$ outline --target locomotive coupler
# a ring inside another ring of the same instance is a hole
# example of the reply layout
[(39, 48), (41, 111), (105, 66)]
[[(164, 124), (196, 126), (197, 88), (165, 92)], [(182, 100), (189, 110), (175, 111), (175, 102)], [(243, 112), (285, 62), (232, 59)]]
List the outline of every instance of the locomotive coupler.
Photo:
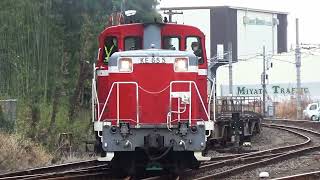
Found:
[(178, 128), (179, 126), (179, 132), (181, 135), (182, 136), (186, 136), (188, 132), (188, 125), (189, 127), (188, 123), (181, 123), (180, 121)]
[(162, 147), (164, 147), (164, 137), (159, 134), (150, 133), (149, 135), (148, 133), (148, 135), (144, 137), (144, 146), (149, 149), (149, 148), (154, 149), (152, 148), (157, 149), (158, 149)]
[(127, 137), (130, 133), (129, 123), (120, 123), (120, 133), (122, 136), (123, 137)]

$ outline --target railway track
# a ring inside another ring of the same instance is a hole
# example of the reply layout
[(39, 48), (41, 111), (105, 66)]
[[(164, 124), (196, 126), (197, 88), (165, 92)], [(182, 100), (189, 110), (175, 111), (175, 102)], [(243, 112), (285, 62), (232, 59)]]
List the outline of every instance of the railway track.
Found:
[[(294, 157), (312, 151), (320, 149), (319, 141), (320, 132), (295, 126), (287, 126), (291, 122), (286, 123), (282, 123), (279, 121), (276, 122), (267, 120), (263, 126), (283, 130), (296, 135), (304, 139), (304, 141), (300, 143), (259, 151), (248, 153), (214, 157), (209, 161), (201, 164), (200, 168), (197, 170), (187, 170), (179, 176), (173, 177), (172, 175), (170, 179), (195, 179), (199, 180), (229, 177), (231, 175), (246, 171)], [(106, 179), (106, 177), (111, 177), (111, 171), (108, 164), (94, 160), (85, 161), (52, 166), (40, 168), (29, 169), (24, 171), (12, 172), (13, 173), (0, 174), (0, 180), (5, 179), (22, 179), (26, 180), (41, 179), (102, 179)], [(319, 179), (320, 171), (316, 172), (301, 174), (293, 176), (284, 177), (281, 179), (302, 179), (305, 177), (318, 177), (314, 179)], [(164, 179), (164, 175), (157, 177), (151, 177), (146, 179)], [(303, 124), (309, 123), (304, 121), (298, 121), (295, 125), (298, 123)], [(309, 125), (308, 127), (312, 126), (314, 128), (315, 125)], [(320, 123), (316, 124), (320, 127)], [(165, 176), (167, 180), (169, 176)], [(132, 179), (130, 177), (124, 179)]]
[(264, 126), (281, 129), (295, 134), (304, 138), (306, 140), (302, 143), (282, 147), (278, 148), (270, 149), (264, 151), (260, 151), (237, 157), (229, 160), (221, 161), (216, 163), (212, 163), (206, 164), (200, 167), (200, 169), (207, 169), (203, 172), (196, 172), (201, 175), (196, 175), (193, 179), (201, 180), (206, 179), (221, 178), (228, 177), (234, 174), (256, 168), (269, 164), (274, 163), (312, 151), (320, 149), (320, 145), (317, 143), (320, 133), (315, 131), (298, 127), (283, 125), (268, 124), (264, 124)]
[(320, 123), (319, 121), (303, 120), (297, 120), (281, 119), (263, 119), (264, 123), (266, 123), (271, 124), (269, 123), (276, 124), (289, 125), (293, 125), (295, 126), (307, 128), (316, 131), (320, 131)]
[[(275, 162), (291, 157), (295, 156), (298, 154), (313, 150), (318, 148), (313, 146), (312, 138), (304, 133), (309, 130), (296, 129), (293, 127), (287, 127), (283, 125), (271, 125), (265, 124), (263, 125), (272, 128), (279, 129), (291, 133), (300, 137), (305, 140), (301, 143), (274, 148), (261, 151), (251, 152), (252, 153), (237, 154), (224, 156), (212, 157), (210, 161), (201, 164), (200, 168), (197, 170), (187, 170), (181, 175), (181, 179), (196, 179), (200, 180), (205, 179), (222, 178), (247, 170), (259, 167), (260, 166)], [(159, 176), (158, 177), (146, 178), (149, 179), (166, 179), (165, 177)]]
[(89, 177), (101, 177), (106, 176), (111, 174), (108, 164), (104, 162), (100, 162), (96, 160), (87, 160), (89, 161), (84, 161), (64, 164), (45, 167), (37, 168), (14, 172), (2, 174), (0, 174), (0, 180), (21, 179), (27, 180), (42, 179), (85, 179)]
[(194, 179), (202, 180), (203, 179), (221, 178), (229, 176), (233, 174), (236, 174), (245, 170), (248, 170), (263, 165), (281, 160), (294, 154), (299, 153), (301, 148), (305, 146), (310, 147), (312, 142), (310, 137), (301, 132), (298, 132), (289, 128), (282, 126), (274, 125), (269, 127), (287, 131), (291, 133), (299, 136), (303, 138), (304, 142), (286, 146), (275, 148), (265, 150), (246, 154), (245, 155), (230, 159), (206, 164), (201, 166), (199, 170), (195, 172), (195, 176)]
[(288, 176), (272, 179), (273, 180), (319, 180), (320, 178), (320, 171), (316, 171), (312, 172), (304, 173)]

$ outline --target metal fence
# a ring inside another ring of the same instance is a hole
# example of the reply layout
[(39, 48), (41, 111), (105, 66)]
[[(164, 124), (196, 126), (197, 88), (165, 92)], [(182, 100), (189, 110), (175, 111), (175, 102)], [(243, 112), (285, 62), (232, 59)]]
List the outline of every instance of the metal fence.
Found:
[(0, 129), (8, 131), (14, 131), (15, 126), (17, 117), (17, 100), (15, 99), (8, 99), (6, 100), (0, 100)]

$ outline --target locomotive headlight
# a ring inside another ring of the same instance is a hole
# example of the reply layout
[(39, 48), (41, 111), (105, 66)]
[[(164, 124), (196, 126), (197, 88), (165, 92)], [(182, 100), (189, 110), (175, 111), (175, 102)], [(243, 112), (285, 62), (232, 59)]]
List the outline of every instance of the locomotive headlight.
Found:
[(175, 72), (184, 72), (188, 71), (188, 58), (177, 58), (175, 59), (174, 68)]
[(133, 67), (132, 63), (132, 59), (130, 58), (120, 58), (119, 61), (119, 71), (122, 72), (132, 72)]

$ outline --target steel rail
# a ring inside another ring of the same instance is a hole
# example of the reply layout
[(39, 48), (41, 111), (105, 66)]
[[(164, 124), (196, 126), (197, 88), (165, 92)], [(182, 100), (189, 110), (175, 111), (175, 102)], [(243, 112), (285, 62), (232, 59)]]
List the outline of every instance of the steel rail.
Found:
[(264, 154), (272, 153), (276, 153), (276, 154), (282, 151), (291, 150), (294, 148), (298, 148), (306, 145), (310, 143), (311, 141), (311, 139), (307, 136), (303, 135), (305, 134), (298, 133), (289, 129), (287, 129), (280, 127), (273, 127), (275, 128), (284, 130), (302, 137), (306, 140), (304, 142), (291, 145), (284, 146), (276, 148), (269, 149), (255, 152), (249, 153), (242, 155), (226, 160), (216, 162), (212, 163), (208, 163), (202, 166), (200, 166), (200, 169), (205, 170), (213, 167), (217, 168), (229, 165), (233, 165), (237, 162), (245, 162), (246, 160), (250, 160), (250, 158)]
[(90, 169), (74, 170), (61, 172), (55, 173), (51, 173), (39, 174), (29, 177), (20, 177), (17, 179), (29, 180), (48, 179), (71, 179), (81, 177), (86, 177), (86, 178), (94, 176), (106, 175), (110, 175), (111, 173), (109, 168), (97, 168), (95, 169)]
[(0, 180), (5, 179), (18, 179), (32, 177), (38, 176), (42, 174), (55, 173), (59, 174), (58, 173), (74, 171), (82, 170), (87, 169), (92, 169), (102, 167), (106, 167), (109, 165), (108, 164), (104, 162), (100, 162), (96, 160), (87, 160), (89, 161), (84, 161), (69, 163), (44, 167), (29, 169), (21, 171), (12, 172), (3, 174), (0, 175)]
[[(186, 177), (195, 173), (199, 174), (199, 173), (207, 171), (208, 169), (217, 168), (221, 168), (227, 166), (233, 166), (237, 163), (240, 163), (249, 162), (271, 158), (279, 156), (285, 154), (283, 151), (290, 150), (304, 146), (309, 144), (311, 141), (310, 137), (292, 130), (283, 128), (284, 127), (270, 127), (272, 128), (281, 129), (301, 137), (305, 140), (304, 142), (291, 145), (274, 148), (261, 151), (254, 152), (241, 154), (237, 154), (224, 156), (212, 157), (210, 161), (202, 163), (199, 169), (195, 170), (187, 169), (189, 170), (184, 171), (184, 173), (188, 176), (182, 175), (182, 180), (185, 176)], [(161, 176), (155, 176), (157, 177), (152, 177), (144, 179), (144, 180), (155, 179), (161, 179)], [(212, 179), (210, 176), (208, 179)]]
[(320, 179), (320, 171), (312, 171), (314, 172), (309, 172), (305, 173), (297, 174), (289, 176), (279, 177), (281, 178), (275, 178), (271, 180), (316, 180)]
[[(268, 164), (277, 162), (281, 160), (287, 159), (291, 157), (295, 157), (301, 154), (312, 151), (320, 149), (320, 145), (312, 146), (311, 144), (311, 146), (303, 148), (301, 148), (297, 150), (293, 150), (286, 153), (281, 154), (274, 157), (269, 158), (265, 159), (255, 162), (235, 167), (231, 169), (226, 170), (216, 173), (204, 176), (195, 179), (198, 180), (209, 179), (226, 177), (235, 174), (251, 169), (253, 169), (257, 167), (261, 167), (262, 165), (266, 165)], [(293, 129), (309, 133), (320, 137), (320, 133), (318, 132), (307, 129), (296, 127), (290, 126), (269, 124), (268, 126), (272, 127), (285, 129), (290, 130), (288, 129)], [(266, 126), (266, 123), (262, 125)]]

